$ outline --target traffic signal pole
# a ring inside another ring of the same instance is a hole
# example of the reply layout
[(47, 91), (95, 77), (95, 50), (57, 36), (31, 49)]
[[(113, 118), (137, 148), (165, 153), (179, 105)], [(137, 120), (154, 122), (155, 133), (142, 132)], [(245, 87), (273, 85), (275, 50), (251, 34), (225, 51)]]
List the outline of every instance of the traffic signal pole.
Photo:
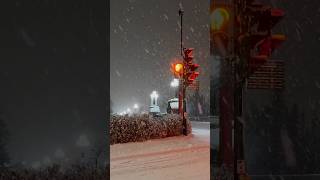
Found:
[(234, 5), (233, 9), (234, 13), (233, 27), (233, 43), (234, 65), (234, 139), (234, 179), (239, 180), (243, 177), (247, 177), (246, 163), (244, 155), (244, 122), (242, 121), (243, 117), (243, 92), (245, 83), (244, 72), (244, 59), (243, 55), (240, 50), (241, 47), (238, 46), (237, 39), (242, 31), (242, 27), (240, 22), (240, 26), (237, 25), (237, 16), (241, 13), (243, 2), (242, 0), (233, 0), (233, 5)]
[(180, 23), (180, 27), (181, 25), (180, 30), (180, 44), (181, 50), (180, 48), (181, 52), (181, 56), (183, 57), (183, 28), (182, 30), (183, 26), (183, 23), (182, 25), (183, 21), (183, 15), (184, 11), (181, 9), (179, 9)]
[(233, 89), (234, 93), (234, 113), (233, 111), (234, 119), (234, 128), (233, 126), (234, 134), (233, 140), (234, 142), (234, 180), (239, 180), (240, 178), (240, 174), (245, 174), (245, 163), (243, 155), (243, 126), (241, 121), (240, 123), (240, 119), (242, 119), (242, 98), (243, 84), (241, 78), (242, 77), (241, 70), (241, 63), (243, 63), (239, 56), (239, 51), (237, 46), (236, 37), (238, 37), (240, 27), (238, 27), (236, 23), (237, 19), (238, 11), (240, 9), (239, 4), (238, 5), (239, 0), (233, 0), (233, 10), (234, 14), (233, 21), (233, 30), (232, 37), (233, 53), (232, 51), (233, 57), (233, 69), (234, 79), (233, 77), (234, 85)]
[(216, 1), (212, 1), (212, 17), (213, 17), (211, 26), (213, 46), (213, 50), (212, 53), (217, 55), (221, 64), (220, 75), (219, 100), (219, 144), (218, 163), (219, 169), (217, 173), (217, 180), (230, 179), (234, 179), (234, 148), (233, 144), (234, 140), (233, 128), (234, 122), (234, 102), (235, 98), (234, 93), (234, 64), (235, 60), (234, 45), (235, 41), (233, 33), (233, 23), (228, 23), (234, 21), (234, 16), (230, 13), (232, 13), (232, 0), (227, 4), (223, 3), (220, 3)]
[(182, 36), (183, 28), (182, 24), (183, 16), (183, 11), (184, 10), (180, 9), (179, 14), (181, 22), (181, 37), (180, 41), (181, 47), (181, 55), (183, 59), (183, 61), (179, 63), (182, 68), (182, 72), (179, 67), (180, 71), (178, 73), (176, 69), (175, 71), (178, 76), (180, 80), (179, 97), (179, 111), (182, 117), (183, 123), (183, 135), (187, 135), (188, 128), (187, 130), (187, 124), (185, 116), (186, 108), (186, 103), (185, 99), (186, 93), (186, 88), (191, 85), (195, 85), (195, 80), (199, 75), (200, 73), (196, 71), (200, 66), (200, 65), (193, 62), (194, 58), (193, 54), (194, 48), (184, 48), (183, 45), (183, 40)]
[(187, 125), (185, 117), (185, 88), (186, 90), (185, 81), (185, 69), (186, 65), (184, 56), (183, 51), (183, 15), (184, 11), (181, 9), (179, 9), (180, 23), (180, 39), (181, 55), (183, 59), (183, 70), (182, 77), (181, 75), (179, 82), (180, 80), (179, 89), (179, 111), (182, 117), (183, 129), (183, 135), (187, 135)]

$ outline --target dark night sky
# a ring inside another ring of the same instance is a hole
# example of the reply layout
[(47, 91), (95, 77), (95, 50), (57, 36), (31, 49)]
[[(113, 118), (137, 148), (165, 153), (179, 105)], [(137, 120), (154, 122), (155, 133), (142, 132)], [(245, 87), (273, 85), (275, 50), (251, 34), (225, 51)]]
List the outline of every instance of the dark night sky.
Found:
[(106, 43), (106, 3), (86, 1), (33, 1), (29, 3), (22, 1), (13, 1), (8, 4), (5, 19), (5, 26), (1, 28), (0, 79), (1, 83), (0, 104), (2, 117), (7, 124), (10, 132), (9, 152), (14, 162), (25, 162), (29, 165), (37, 161), (42, 162), (46, 156), (53, 160), (57, 149), (61, 149), (70, 158), (77, 156), (83, 150), (75, 144), (82, 135), (87, 136), (91, 144), (99, 138), (105, 137), (104, 131), (106, 127), (106, 105), (108, 86)]
[[(209, 0), (203, 0), (198, 1), (186, 0), (182, 1), (176, 0), (129, 0), (117, 1), (111, 1), (110, 37), (111, 41), (110, 58), (110, 77), (111, 81), (110, 86), (111, 99), (113, 103), (113, 111), (120, 112), (132, 107), (135, 102), (141, 104), (146, 111), (149, 104), (150, 93), (156, 89), (160, 95), (160, 102), (165, 103), (168, 98), (172, 98), (174, 92), (170, 87), (170, 83), (173, 77), (170, 71), (170, 64), (174, 58), (180, 58), (180, 19), (178, 13), (180, 2), (185, 10), (183, 26), (184, 30), (184, 42), (186, 47), (195, 47), (195, 61), (201, 65), (200, 85), (201, 92), (208, 97), (209, 89), (209, 26)], [(165, 112), (165, 109), (160, 110)]]

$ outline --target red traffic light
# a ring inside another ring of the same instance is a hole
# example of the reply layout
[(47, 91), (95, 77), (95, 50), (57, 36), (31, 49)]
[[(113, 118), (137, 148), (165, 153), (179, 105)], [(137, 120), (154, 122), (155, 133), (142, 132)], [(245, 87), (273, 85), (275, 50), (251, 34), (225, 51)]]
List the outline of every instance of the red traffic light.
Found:
[(187, 71), (186, 76), (185, 78), (187, 82), (188, 85), (191, 85), (199, 75), (201, 73), (194, 71), (200, 67), (200, 65), (198, 64), (187, 64), (188, 73)]
[(193, 81), (199, 76), (199, 72), (192, 72), (188, 78), (189, 81)]
[(199, 72), (191, 72), (187, 73), (187, 76), (186, 81), (187, 85), (190, 85), (194, 83), (196, 78), (199, 76)]
[(282, 9), (274, 8), (270, 8), (268, 11), (268, 12), (264, 18), (269, 21), (270, 24), (266, 23), (260, 24), (261, 25), (265, 24), (265, 26), (258, 27), (260, 28), (258, 29), (263, 28), (261, 29), (266, 29), (272, 27), (276, 24), (283, 18), (285, 14), (283, 10)]
[(187, 64), (187, 68), (191, 71), (194, 71), (200, 67), (200, 65), (198, 64)]
[(279, 34), (275, 35), (268, 36), (264, 38), (258, 42), (254, 44), (252, 44), (253, 49), (255, 49), (255, 54), (258, 56), (270, 56), (274, 50), (280, 46), (283, 41), (285, 41), (286, 37), (282, 34), (278, 35)]
[(246, 45), (249, 57), (248, 58), (249, 74), (253, 72), (262, 65), (266, 63), (274, 50), (280, 46), (283, 41), (287, 38), (281, 34), (272, 34), (272, 29), (276, 23), (278, 23), (280, 19), (284, 16), (284, 11), (280, 9), (272, 8), (268, 6), (261, 4), (253, 3), (255, 1), (251, 0), (246, 3), (248, 3), (246, 11), (245, 11), (243, 19), (250, 18), (252, 19), (249, 24), (245, 24), (246, 30), (238, 38), (239, 46)]
[(192, 61), (194, 57), (193, 54), (193, 52), (194, 48), (186, 48), (188, 49), (184, 49), (184, 59), (188, 62)]

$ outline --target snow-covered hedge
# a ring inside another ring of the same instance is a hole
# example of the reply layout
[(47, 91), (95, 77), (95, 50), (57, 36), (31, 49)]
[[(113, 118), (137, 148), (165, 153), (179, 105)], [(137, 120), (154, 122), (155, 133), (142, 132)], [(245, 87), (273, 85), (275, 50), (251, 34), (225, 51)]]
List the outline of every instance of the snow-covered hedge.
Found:
[[(146, 114), (142, 115), (124, 116), (115, 115), (110, 117), (110, 144), (122, 143), (144, 141), (150, 139), (161, 138), (173, 136), (177, 136), (182, 134), (182, 118), (177, 115), (167, 115), (160, 117), (152, 117)], [(191, 132), (191, 124), (189, 120), (187, 120), (188, 134)]]

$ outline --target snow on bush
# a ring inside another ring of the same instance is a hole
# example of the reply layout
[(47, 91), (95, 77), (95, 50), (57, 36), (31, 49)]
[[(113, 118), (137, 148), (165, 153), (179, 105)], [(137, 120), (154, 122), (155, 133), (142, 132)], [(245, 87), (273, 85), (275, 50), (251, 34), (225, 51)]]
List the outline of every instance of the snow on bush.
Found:
[(54, 164), (54, 165), (38, 169), (28, 168), (17, 168), (13, 167), (9, 168), (0, 167), (0, 180), (97, 180), (110, 179), (109, 173), (109, 167), (106, 167), (105, 170), (89, 166), (77, 165), (73, 165), (71, 168), (63, 169), (60, 165)]
[[(111, 116), (110, 121), (110, 144), (122, 143), (144, 141), (150, 139), (162, 138), (166, 137), (182, 135), (182, 118), (178, 115), (167, 115), (160, 117), (153, 117), (146, 114), (141, 115), (135, 115), (131, 116), (125, 115), (126, 116), (115, 115)], [(191, 124), (189, 120), (187, 120), (188, 134), (191, 133)]]

